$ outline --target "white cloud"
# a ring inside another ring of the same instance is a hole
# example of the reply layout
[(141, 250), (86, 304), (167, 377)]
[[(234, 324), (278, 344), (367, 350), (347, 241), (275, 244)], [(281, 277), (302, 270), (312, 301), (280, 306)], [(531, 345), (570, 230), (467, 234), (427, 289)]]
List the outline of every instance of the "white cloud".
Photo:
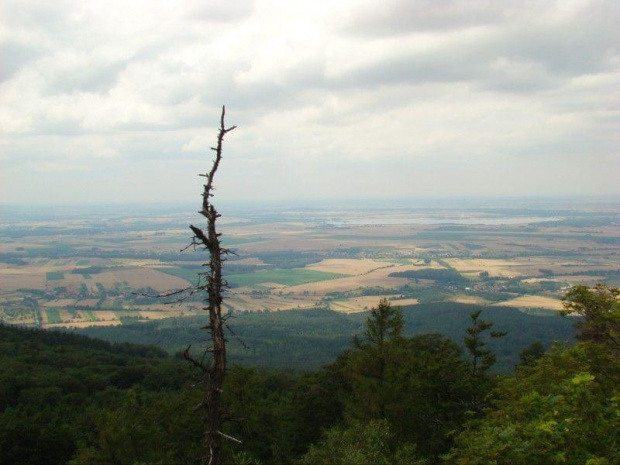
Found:
[[(0, 161), (3, 170), (2, 203), (34, 202), (46, 191), (57, 201), (158, 201), (194, 199), (201, 180), (188, 181), (209, 162), (221, 105), (228, 105), (228, 122), (240, 126), (228, 139), (219, 195), (241, 200), (250, 193), (267, 198), (350, 197), (376, 195), (405, 196), (582, 193), (620, 193), (617, 181), (608, 173), (618, 169), (620, 38), (616, 26), (620, 17), (620, 5), (615, 0), (525, 1), (454, 0), (306, 2), (266, 0), (227, 2), (221, 0), (173, 2), (158, 0), (100, 2), (69, 0), (55, 2), (6, 0), (0, 7), (0, 51), (3, 65), (0, 69)], [(38, 176), (33, 190), (31, 177)]]

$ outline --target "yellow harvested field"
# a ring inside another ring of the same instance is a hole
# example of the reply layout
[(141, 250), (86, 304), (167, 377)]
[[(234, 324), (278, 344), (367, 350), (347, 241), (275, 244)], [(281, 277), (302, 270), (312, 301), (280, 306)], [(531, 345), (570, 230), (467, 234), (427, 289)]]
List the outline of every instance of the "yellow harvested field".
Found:
[(85, 328), (95, 326), (118, 326), (122, 323), (118, 320), (107, 320), (105, 321), (89, 321), (71, 322), (55, 324), (47, 324), (41, 325), (45, 328), (57, 328), (61, 327), (80, 328)]
[(14, 291), (21, 288), (44, 290), (46, 286), (46, 277), (45, 273), (27, 273), (17, 272), (13, 273), (8, 269), (0, 269), (0, 292), (7, 292)]
[(260, 287), (263, 287), (274, 290), (273, 289), (277, 290), (278, 289), (283, 289), (287, 286), (282, 284), (270, 282), (265, 282), (267, 283), (262, 283), (261, 282)]
[(515, 277), (523, 275), (523, 271), (518, 269), (522, 264), (517, 262), (498, 259), (466, 259), (450, 258), (445, 260), (447, 263), (459, 272), (464, 274), (479, 273), (484, 271), (488, 272), (491, 277), (497, 277), (501, 276), (508, 277)]
[(346, 313), (354, 313), (368, 311), (377, 306), (379, 302), (382, 298), (389, 298), (392, 296), (362, 296), (348, 299), (335, 301), (330, 303), (330, 310)]
[(269, 295), (271, 296), (256, 296), (245, 294), (239, 294), (235, 293), (226, 298), (224, 304), (229, 310), (238, 311), (260, 311), (264, 310), (273, 311), (311, 308), (317, 305), (317, 299), (311, 296), (298, 297)]
[(528, 275), (542, 277), (540, 269), (546, 269), (551, 270), (555, 274), (554, 278), (566, 273), (585, 272), (610, 270), (618, 268), (618, 264), (612, 263), (590, 264), (574, 261), (567, 261), (560, 258), (538, 257), (522, 257), (514, 260), (487, 260), (479, 259), (475, 260), (459, 259), (447, 259), (446, 261), (459, 271), (467, 272), (468, 271), (488, 271), (491, 276), (500, 276), (496, 273), (502, 273), (506, 276), (519, 276)]
[(400, 272), (414, 269), (418, 269), (411, 265), (395, 265), (384, 268), (379, 268), (362, 275), (310, 283), (288, 287), (285, 292), (291, 292), (298, 295), (307, 292), (311, 294), (324, 295), (330, 292), (341, 292), (357, 290), (357, 289), (370, 287), (395, 288), (408, 284), (409, 280), (405, 278), (388, 277), (388, 275), (395, 272)]
[(555, 280), (562, 282), (566, 282), (572, 285), (578, 285), (582, 284), (585, 285), (593, 285), (596, 283), (601, 282), (601, 277), (597, 276), (581, 275), (570, 275), (568, 276), (554, 276)]
[(364, 296), (358, 297), (335, 301), (330, 303), (330, 309), (334, 311), (350, 314), (351, 313), (357, 313), (371, 310), (373, 308), (377, 307), (381, 299), (386, 298), (390, 299), (391, 304), (395, 307), (397, 306), (416, 305), (419, 300), (411, 298), (407, 299), (393, 300), (393, 298), (398, 296), (375, 295), (377, 296)]
[(485, 305), (489, 302), (484, 299), (480, 297), (474, 296), (463, 295), (459, 295), (449, 299), (450, 301), (458, 303), (477, 305)]
[(63, 322), (72, 320), (73, 318), (72, 314), (67, 310), (65, 309), (60, 309), (58, 313), (59, 313), (60, 318)]
[(404, 299), (400, 299), (392, 300), (391, 302), (392, 306), (403, 306), (416, 305), (419, 303), (418, 299), (412, 298), (408, 298)]
[(506, 301), (495, 303), (494, 306), (504, 306), (518, 308), (539, 308), (558, 311), (564, 308), (561, 300), (542, 296), (525, 295)]
[(173, 315), (169, 313), (163, 312), (157, 312), (141, 311), (140, 313), (139, 311), (139, 316), (144, 319), (150, 319), (148, 320), (159, 319), (168, 318), (173, 316), (177, 316), (178, 315)]
[(134, 289), (150, 287), (159, 292), (168, 291), (166, 290), (186, 288), (190, 285), (186, 280), (153, 269), (145, 268), (128, 268), (101, 273), (93, 276), (93, 281), (102, 283), (106, 288), (111, 287), (117, 282), (125, 282)]
[(392, 267), (394, 264), (383, 262), (379, 262), (369, 259), (325, 259), (320, 262), (306, 266), (307, 269), (322, 272), (326, 272), (351, 275), (359, 275), (367, 273), (380, 268)]
[(111, 321), (118, 320), (118, 318), (117, 314), (113, 311), (106, 311), (96, 310), (92, 312), (95, 316), (98, 321)]

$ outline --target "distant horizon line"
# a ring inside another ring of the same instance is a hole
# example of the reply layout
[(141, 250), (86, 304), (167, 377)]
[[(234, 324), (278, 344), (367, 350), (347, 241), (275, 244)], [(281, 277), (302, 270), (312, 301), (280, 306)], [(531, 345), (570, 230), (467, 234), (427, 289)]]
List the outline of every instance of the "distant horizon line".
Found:
[[(333, 198), (316, 198), (246, 200), (231, 200), (221, 199), (217, 203), (228, 206), (247, 205), (256, 206), (260, 205), (307, 206), (312, 203), (321, 204), (335, 203), (342, 204), (350, 204), (392, 202), (416, 202), (426, 204), (434, 202), (466, 202), (483, 200), (488, 201), (550, 201), (609, 200), (620, 201), (620, 194), (577, 194), (573, 195), (500, 195), (495, 196), (485, 195), (445, 196), (421, 197), (407, 197)], [(32, 202), (18, 203), (0, 202), (0, 208), (64, 208), (97, 207), (168, 207), (194, 205), (199, 206), (199, 202), (188, 201), (161, 201), (129, 202), (106, 201), (97, 202), (49, 203)]]

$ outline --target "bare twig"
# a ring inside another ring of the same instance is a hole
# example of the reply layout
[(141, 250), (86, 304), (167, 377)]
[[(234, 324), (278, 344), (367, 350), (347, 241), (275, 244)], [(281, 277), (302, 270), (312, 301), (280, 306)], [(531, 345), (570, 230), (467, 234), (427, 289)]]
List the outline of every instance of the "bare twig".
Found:
[[(205, 230), (190, 224), (193, 237), (189, 247), (201, 247), (208, 250), (210, 257), (209, 262), (203, 266), (207, 267), (207, 271), (199, 275), (199, 284), (195, 287), (195, 291), (206, 291), (208, 305), (203, 309), (209, 312), (209, 321), (203, 328), (210, 332), (211, 346), (204, 351), (199, 362), (189, 355), (190, 346), (184, 353), (184, 357), (203, 372), (204, 390), (203, 401), (205, 426), (204, 439), (205, 451), (204, 462), (213, 465), (222, 464), (221, 449), (221, 437), (228, 437), (219, 431), (225, 417), (221, 403), (222, 387), (226, 372), (226, 339), (224, 335), (224, 319), (222, 313), (222, 296), (227, 284), (222, 278), (222, 264), (226, 255), (234, 252), (221, 246), (220, 239), (221, 234), (217, 231), (216, 222), (220, 215), (211, 202), (214, 188), (213, 182), (222, 158), (222, 148), (224, 136), (236, 127), (225, 128), (225, 110), (223, 106), (221, 115), (216, 147), (212, 148), (215, 152), (215, 158), (209, 172), (201, 175), (206, 181), (202, 195), (202, 209), (198, 212), (208, 221)], [(211, 360), (207, 365), (205, 361), (206, 354), (211, 354)], [(204, 276), (205, 283), (200, 285), (200, 275)]]
[(220, 431), (217, 432), (223, 437), (230, 440), (240, 444), (243, 442), (231, 436), (225, 434)]

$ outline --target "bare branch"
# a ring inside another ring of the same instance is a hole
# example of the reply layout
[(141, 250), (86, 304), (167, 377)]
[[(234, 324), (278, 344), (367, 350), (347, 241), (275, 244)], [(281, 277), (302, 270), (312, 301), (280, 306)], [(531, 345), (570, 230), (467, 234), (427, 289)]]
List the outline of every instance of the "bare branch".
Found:
[(190, 362), (195, 366), (205, 373), (206, 369), (203, 365), (202, 362), (199, 362), (192, 357), (189, 353), (190, 347), (191, 349), (191, 344), (184, 350), (183, 355), (184, 359), (189, 361)]
[(240, 444), (242, 443), (241, 441), (231, 436), (225, 434), (220, 431), (217, 432), (223, 437), (232, 441), (236, 442)]
[[(226, 339), (224, 335), (225, 318), (222, 314), (223, 293), (228, 284), (222, 277), (222, 269), (223, 257), (234, 252), (221, 246), (220, 240), (221, 234), (217, 231), (216, 222), (220, 215), (210, 201), (215, 188), (213, 182), (222, 158), (223, 137), (237, 126), (225, 127), (225, 107), (222, 107), (217, 143), (212, 149), (216, 153), (210, 171), (199, 175), (207, 180), (202, 195), (202, 207), (199, 212), (207, 221), (205, 230), (190, 224), (193, 235), (191, 243), (185, 248), (201, 246), (209, 252), (210, 261), (202, 266), (207, 267), (207, 271), (198, 274), (199, 280), (193, 292), (206, 291), (207, 297), (207, 306), (202, 309), (208, 312), (209, 321), (203, 328), (210, 333), (211, 345), (203, 351), (200, 362), (189, 355), (190, 346), (184, 351), (184, 358), (203, 371), (204, 394), (202, 403), (205, 426), (204, 439), (205, 452), (204, 463), (218, 465), (222, 464), (221, 449), (221, 436), (235, 441), (239, 441), (222, 433), (220, 429), (225, 417), (221, 402), (222, 387), (226, 373), (227, 360), (226, 355)], [(206, 362), (207, 354), (211, 354), (210, 361)], [(204, 284), (200, 284), (200, 279), (204, 279)]]
[(242, 338), (239, 337), (226, 322), (225, 325), (225, 326), (234, 338), (242, 345), (244, 349), (249, 349), (249, 347)]

